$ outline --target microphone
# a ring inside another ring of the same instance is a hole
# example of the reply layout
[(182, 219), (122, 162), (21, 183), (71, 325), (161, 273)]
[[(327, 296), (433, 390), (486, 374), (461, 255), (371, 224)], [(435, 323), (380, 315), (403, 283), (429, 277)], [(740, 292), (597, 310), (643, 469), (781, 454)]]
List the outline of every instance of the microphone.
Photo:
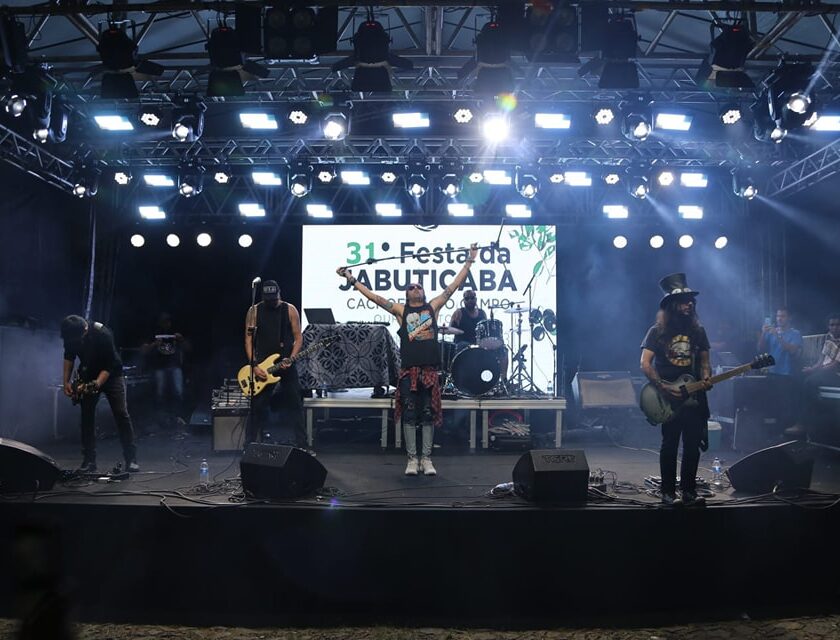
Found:
[(257, 286), (261, 284), (261, 278), (258, 276), (253, 279), (251, 285), (252, 283), (252, 288), (256, 288)]

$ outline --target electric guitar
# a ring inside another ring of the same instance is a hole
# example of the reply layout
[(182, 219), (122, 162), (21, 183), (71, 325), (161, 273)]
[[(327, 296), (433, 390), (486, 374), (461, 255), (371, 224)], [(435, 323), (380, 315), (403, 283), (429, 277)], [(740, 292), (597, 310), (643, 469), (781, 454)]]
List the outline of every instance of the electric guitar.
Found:
[(71, 387), (72, 389), (70, 397), (73, 405), (77, 405), (86, 397), (95, 395), (100, 392), (96, 385), (95, 381), (83, 382), (77, 375), (71, 382)]
[[(281, 380), (284, 370), (280, 365), (284, 358), (279, 354), (272, 354), (257, 365), (267, 373), (267, 380), (261, 380), (254, 376), (253, 383), (253, 393), (251, 393), (251, 365), (246, 365), (241, 368), (237, 375), (238, 382), (245, 396), (250, 397), (258, 395), (268, 386), (275, 384)], [(299, 352), (293, 357), (288, 358), (292, 363), (322, 349), (339, 340), (339, 336), (329, 336), (314, 343)]]
[[(703, 382), (697, 380), (689, 374), (684, 374), (674, 381), (664, 381), (662, 390), (650, 382), (642, 388), (640, 396), (640, 407), (649, 422), (654, 426), (669, 422), (675, 418), (682, 409), (687, 406), (697, 406), (698, 402), (695, 394), (704, 388)], [(753, 369), (759, 369), (775, 365), (775, 359), (770, 354), (763, 354), (755, 357), (753, 362), (744, 364), (724, 373), (711, 377), (709, 382), (713, 385), (739, 375)], [(680, 391), (681, 397), (677, 397), (669, 393), (671, 389)]]

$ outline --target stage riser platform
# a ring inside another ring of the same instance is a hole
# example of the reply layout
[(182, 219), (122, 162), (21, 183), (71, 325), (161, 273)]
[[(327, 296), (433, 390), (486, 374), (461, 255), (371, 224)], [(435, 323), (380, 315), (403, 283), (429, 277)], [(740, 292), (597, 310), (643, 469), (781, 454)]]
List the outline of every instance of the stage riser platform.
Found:
[(529, 620), (574, 620), (577, 615), (623, 614), (680, 609), (707, 611), (720, 608), (836, 601), (840, 510), (817, 511), (785, 506), (742, 506), (673, 511), (616, 508), (586, 509), (360, 509), (265, 506), (230, 508), (177, 507), (182, 519), (157, 506), (7, 503), (0, 505), (0, 546), (4, 555), (0, 592), (0, 616), (12, 616), (11, 541), (16, 525), (33, 521), (52, 522), (62, 529), (67, 578), (75, 585), (81, 620), (206, 625), (335, 624), (346, 622), (418, 624), (447, 621), (461, 626)]

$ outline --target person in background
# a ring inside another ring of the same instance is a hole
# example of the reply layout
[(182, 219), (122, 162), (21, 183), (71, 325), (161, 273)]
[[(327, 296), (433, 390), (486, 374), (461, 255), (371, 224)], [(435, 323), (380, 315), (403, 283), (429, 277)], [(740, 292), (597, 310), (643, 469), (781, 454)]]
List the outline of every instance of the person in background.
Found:
[(802, 351), (803, 341), (800, 331), (792, 327), (790, 312), (785, 308), (779, 308), (776, 313), (776, 320), (775, 325), (765, 324), (762, 328), (757, 347), (760, 353), (768, 352), (775, 359), (775, 365), (772, 370), (772, 374), (789, 376), (798, 373), (797, 360)]
[(141, 347), (147, 369), (152, 372), (155, 384), (156, 413), (158, 424), (163, 427), (183, 429), (186, 423), (182, 416), (184, 391), (184, 377), (183, 368), (184, 354), (190, 350), (189, 343), (182, 334), (175, 331), (171, 315), (163, 311), (158, 317), (155, 333), (152, 340)]
[(481, 309), (477, 307), (477, 296), (475, 291), (471, 290), (466, 290), (463, 295), (461, 307), (455, 310), (450, 321), (450, 326), (462, 330), (463, 334), (456, 337), (455, 345), (458, 351), (476, 344), (477, 340), (476, 333), (476, 327), (479, 322), (487, 319), (486, 313)]

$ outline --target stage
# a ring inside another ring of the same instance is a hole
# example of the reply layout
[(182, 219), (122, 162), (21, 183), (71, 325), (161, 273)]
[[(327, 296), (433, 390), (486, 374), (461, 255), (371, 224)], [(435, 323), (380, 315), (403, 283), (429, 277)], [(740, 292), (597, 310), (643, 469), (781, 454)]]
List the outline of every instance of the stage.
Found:
[[(0, 503), (0, 546), (9, 550), (16, 525), (48, 522), (60, 528), (66, 576), (72, 584), (82, 620), (244, 625), (365, 623), (518, 625), (530, 621), (572, 620), (578, 615), (614, 614), (828, 602), (837, 596), (835, 547), (840, 531), (840, 517), (829, 499), (793, 505), (779, 498), (736, 495), (729, 488), (709, 498), (706, 508), (663, 509), (645, 489), (645, 478), (659, 473), (656, 450), (612, 445), (604, 434), (569, 430), (565, 446), (585, 449), (591, 471), (606, 471), (607, 496), (591, 493), (588, 503), (575, 506), (538, 506), (503, 492), (494, 498), (489, 492), (498, 484), (508, 482), (519, 452), (470, 451), (461, 439), (444, 436), (434, 454), (437, 477), (404, 477), (405, 456), (400, 451), (378, 449), (375, 431), (353, 443), (325, 432), (316, 456), (329, 473), (319, 496), (288, 503), (249, 502), (240, 492), (237, 455), (213, 453), (207, 433), (145, 435), (137, 441), (142, 472), (115, 484), (72, 482), (40, 495), (5, 496)], [(812, 489), (840, 492), (831, 459), (816, 464)], [(77, 444), (63, 441), (45, 449), (64, 468), (78, 464)], [(116, 440), (100, 441), (100, 470), (121, 457)], [(3, 579), (0, 615), (11, 616), (12, 584)], [(207, 490), (198, 485), (198, 464), (206, 457), (213, 481)], [(710, 479), (711, 452), (702, 457), (700, 475)], [(720, 452), (727, 467), (738, 454)]]

